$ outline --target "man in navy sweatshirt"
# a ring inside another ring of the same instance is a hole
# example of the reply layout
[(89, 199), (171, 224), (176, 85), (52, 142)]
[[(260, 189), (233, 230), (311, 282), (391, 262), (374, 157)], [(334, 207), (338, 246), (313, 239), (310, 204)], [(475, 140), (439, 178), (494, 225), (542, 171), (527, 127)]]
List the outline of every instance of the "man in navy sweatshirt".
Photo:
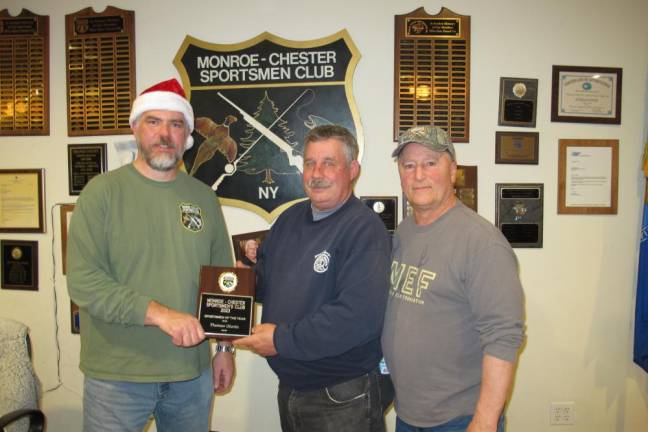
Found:
[(389, 287), (390, 239), (379, 217), (353, 195), (353, 183), (359, 174), (358, 147), (355, 137), (346, 129), (340, 126), (326, 125), (313, 128), (305, 138), (303, 177), (303, 186), (310, 199), (292, 206), (279, 217), (260, 248), (257, 259), (257, 300), (264, 303), (262, 323), (253, 329), (252, 335), (234, 342), (237, 346), (246, 347), (265, 357), (279, 379), (278, 401), (282, 430), (286, 432), (339, 432), (384, 431), (378, 365), (381, 358), (380, 337)]

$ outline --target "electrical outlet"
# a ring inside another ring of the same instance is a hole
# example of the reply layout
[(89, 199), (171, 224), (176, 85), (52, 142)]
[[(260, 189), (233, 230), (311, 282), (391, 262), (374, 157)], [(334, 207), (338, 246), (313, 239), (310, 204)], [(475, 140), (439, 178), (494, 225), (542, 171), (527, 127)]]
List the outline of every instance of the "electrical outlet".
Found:
[(566, 402), (552, 402), (550, 406), (550, 425), (573, 425), (574, 423), (575, 405), (573, 401)]

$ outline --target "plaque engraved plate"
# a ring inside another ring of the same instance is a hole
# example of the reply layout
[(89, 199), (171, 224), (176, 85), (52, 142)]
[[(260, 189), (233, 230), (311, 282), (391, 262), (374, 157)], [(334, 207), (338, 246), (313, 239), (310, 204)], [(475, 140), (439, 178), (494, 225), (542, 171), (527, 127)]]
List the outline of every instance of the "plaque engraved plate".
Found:
[(38, 290), (38, 241), (0, 240), (0, 247), (2, 255), (1, 266), (1, 288), (6, 289), (33, 290)]
[(454, 142), (469, 142), (469, 94), (470, 72), (470, 17), (457, 14), (443, 7), (438, 15), (428, 15), (422, 7), (407, 14), (395, 16), (394, 133), (394, 141), (405, 130), (414, 126), (434, 124), (443, 128), (450, 134)]
[(95, 13), (92, 8), (86, 8), (76, 13), (66, 15), (66, 39), (68, 122), (68, 134), (72, 136), (130, 134), (129, 118), (131, 106), (135, 96), (135, 75), (134, 12), (108, 6), (103, 13)]
[(79, 195), (87, 183), (94, 177), (106, 171), (107, 166), (106, 159), (106, 144), (70, 144), (68, 147), (68, 169), (69, 195)]
[(384, 224), (389, 233), (393, 234), (397, 225), (397, 218), (398, 198), (394, 196), (365, 196), (359, 198), (363, 203), (377, 214)]
[(497, 183), (496, 188), (496, 211), (495, 224), (502, 232), (513, 248), (541, 248), (543, 237), (543, 184), (513, 184)]
[(536, 123), (536, 114), (538, 83), (538, 79), (514, 78), (504, 77), (500, 79), (500, 91), (499, 114), (498, 124), (504, 126), (535, 127)]
[(248, 268), (202, 266), (200, 280), (200, 291), (198, 299), (197, 311), (198, 317), (207, 337), (223, 340), (229, 340), (250, 335), (253, 324), (254, 298), (255, 288), (255, 274), (253, 269)]
[(49, 17), (36, 15), (24, 8), (17, 17), (11, 17), (7, 9), (0, 11), (0, 136), (37, 135), (49, 135)]

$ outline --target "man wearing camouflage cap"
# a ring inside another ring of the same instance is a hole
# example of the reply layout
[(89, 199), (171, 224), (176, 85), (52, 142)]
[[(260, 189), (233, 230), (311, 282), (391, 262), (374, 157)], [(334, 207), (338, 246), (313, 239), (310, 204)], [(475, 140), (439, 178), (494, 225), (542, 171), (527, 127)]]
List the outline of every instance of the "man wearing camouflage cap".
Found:
[(382, 338), (384, 355), (396, 389), (397, 432), (484, 431), (504, 431), (503, 410), (513, 378), (517, 354), (524, 338), (523, 299), (516, 258), (508, 242), (492, 224), (468, 208), (454, 196), (454, 183), (457, 169), (455, 149), (447, 133), (438, 126), (413, 127), (403, 133), (392, 155), (397, 161), (402, 188), (413, 210), (413, 214), (402, 221), (394, 236), (392, 252), (391, 285)]

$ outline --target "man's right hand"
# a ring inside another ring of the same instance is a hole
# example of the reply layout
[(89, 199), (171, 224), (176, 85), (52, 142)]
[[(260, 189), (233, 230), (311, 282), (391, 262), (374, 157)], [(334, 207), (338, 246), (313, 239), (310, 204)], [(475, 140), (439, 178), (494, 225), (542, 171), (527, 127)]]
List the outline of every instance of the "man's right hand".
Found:
[(155, 301), (151, 301), (148, 306), (146, 313), (144, 324), (156, 326), (171, 337), (172, 341), (176, 346), (187, 347), (194, 346), (201, 342), (205, 339), (204, 331), (197, 318), (192, 315), (171, 309)]

